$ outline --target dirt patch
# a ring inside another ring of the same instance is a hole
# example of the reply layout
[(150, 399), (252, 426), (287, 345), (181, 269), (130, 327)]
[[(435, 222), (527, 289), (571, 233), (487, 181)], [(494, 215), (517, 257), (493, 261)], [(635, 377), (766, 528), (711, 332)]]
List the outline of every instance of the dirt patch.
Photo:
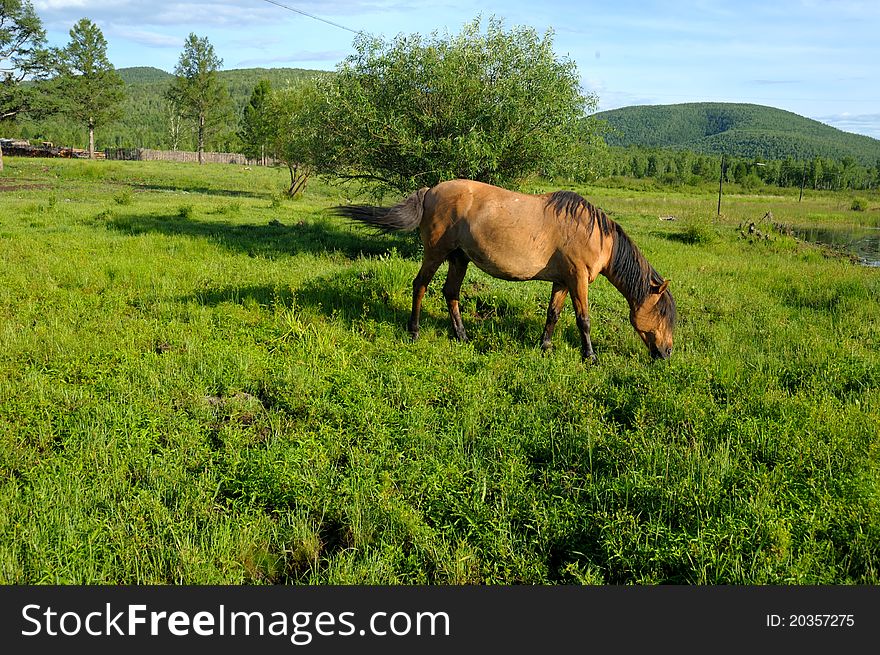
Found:
[(0, 192), (7, 192), (23, 190), (32, 190), (49, 188), (50, 184), (0, 184)]

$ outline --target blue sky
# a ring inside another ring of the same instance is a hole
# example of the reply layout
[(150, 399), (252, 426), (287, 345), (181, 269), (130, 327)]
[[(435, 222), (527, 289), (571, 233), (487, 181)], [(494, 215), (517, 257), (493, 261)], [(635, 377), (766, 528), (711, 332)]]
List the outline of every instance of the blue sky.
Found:
[[(663, 1), (518, 0), (502, 3), (473, 0), (276, 0), (281, 3), (350, 28), (388, 37), (401, 33), (457, 32), (478, 14), (503, 18), (507, 26), (530, 25), (542, 33), (552, 28), (556, 53), (576, 61), (585, 90), (597, 94), (601, 110), (636, 104), (662, 104), (705, 101), (749, 102), (782, 108), (854, 132), (880, 138), (880, 4), (875, 0), (730, 0), (719, 2), (707, 0)], [(116, 67), (153, 66), (172, 72), (185, 37), (191, 32), (208, 37), (227, 68), (287, 66), (331, 70), (351, 51), (353, 32), (283, 9), (264, 0), (226, 0), (192, 2), (125, 0), (32, 0), (54, 46), (66, 43), (70, 27), (83, 16), (99, 24), (109, 43), (109, 57)]]

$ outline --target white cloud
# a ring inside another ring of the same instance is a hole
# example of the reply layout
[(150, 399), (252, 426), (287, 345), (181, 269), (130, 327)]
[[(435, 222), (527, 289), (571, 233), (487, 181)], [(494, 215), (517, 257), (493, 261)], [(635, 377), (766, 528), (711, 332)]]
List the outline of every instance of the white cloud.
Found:
[(350, 53), (336, 50), (337, 51), (295, 51), (284, 55), (269, 57), (248, 59), (238, 62), (235, 66), (244, 68), (258, 66), (263, 66), (273, 64), (297, 64), (305, 62), (339, 62)]
[(149, 47), (158, 48), (170, 47), (177, 48), (181, 48), (183, 43), (182, 39), (176, 36), (151, 31), (132, 29), (126, 26), (109, 25), (106, 30), (108, 36), (123, 38), (128, 41)]
[(872, 137), (876, 139), (880, 139), (880, 114), (854, 114), (847, 112), (843, 113), (823, 116), (816, 116), (814, 119), (832, 126), (844, 131), (860, 134)]
[(37, 0), (34, 4), (37, 12), (47, 25), (71, 24), (84, 16), (99, 24), (127, 25), (137, 27), (148, 25), (158, 26), (199, 25), (218, 26), (264, 24), (278, 21), (278, 8), (264, 2), (233, 0), (219, 0), (215, 2), (180, 2), (156, 0), (151, 2), (142, 2), (131, 0), (113, 0), (109, 2), (89, 0)]

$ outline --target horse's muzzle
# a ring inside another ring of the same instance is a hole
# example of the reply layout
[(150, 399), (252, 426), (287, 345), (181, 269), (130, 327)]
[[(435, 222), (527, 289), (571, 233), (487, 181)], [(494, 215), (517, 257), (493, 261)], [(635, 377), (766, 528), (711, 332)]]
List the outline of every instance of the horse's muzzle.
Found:
[(650, 352), (651, 356), (653, 360), (665, 360), (669, 358), (671, 354), (671, 348), (665, 350), (657, 348), (652, 348)]

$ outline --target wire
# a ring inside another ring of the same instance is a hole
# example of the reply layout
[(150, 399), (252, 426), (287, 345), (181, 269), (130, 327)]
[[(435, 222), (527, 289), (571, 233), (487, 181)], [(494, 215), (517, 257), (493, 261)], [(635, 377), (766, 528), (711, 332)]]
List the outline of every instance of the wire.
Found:
[(356, 34), (367, 34), (360, 30), (356, 30), (332, 21), (293, 7), (288, 6), (279, 2), (272, 0), (264, 0), (265, 2), (295, 13), (305, 16), (324, 23), (350, 32)]

